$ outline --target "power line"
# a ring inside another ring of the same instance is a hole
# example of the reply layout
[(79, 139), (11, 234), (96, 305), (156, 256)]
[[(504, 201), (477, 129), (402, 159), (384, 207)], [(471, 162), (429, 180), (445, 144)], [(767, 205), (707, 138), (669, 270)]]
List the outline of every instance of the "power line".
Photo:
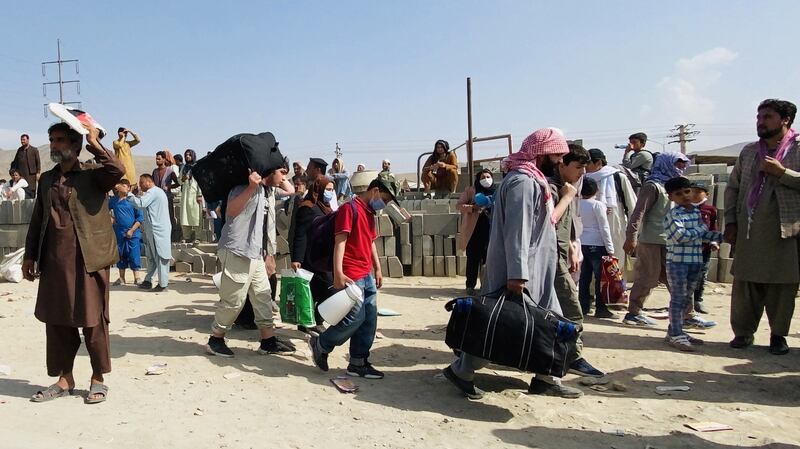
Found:
[(697, 125), (693, 123), (687, 124), (679, 124), (674, 127), (672, 131), (677, 133), (667, 137), (672, 138), (677, 138), (677, 140), (670, 141), (668, 144), (675, 143), (680, 143), (680, 150), (682, 154), (686, 154), (686, 143), (697, 140), (695, 138), (691, 138), (701, 133), (698, 131), (690, 131)]
[[(81, 103), (79, 102), (65, 102), (64, 97), (63, 88), (64, 84), (76, 84), (77, 90), (77, 94), (80, 95), (80, 80), (63, 80), (62, 75), (62, 66), (66, 63), (75, 63), (76, 74), (79, 74), (79, 60), (77, 59), (62, 60), (61, 57), (60, 38), (57, 41), (57, 59), (54, 61), (50, 61), (42, 62), (42, 76), (46, 77), (46, 65), (56, 64), (58, 73), (58, 81), (54, 82), (43, 82), (43, 96), (47, 98), (47, 85), (57, 84), (59, 87), (59, 104), (74, 104), (80, 107)], [(47, 110), (45, 105), (45, 116), (47, 116)]]

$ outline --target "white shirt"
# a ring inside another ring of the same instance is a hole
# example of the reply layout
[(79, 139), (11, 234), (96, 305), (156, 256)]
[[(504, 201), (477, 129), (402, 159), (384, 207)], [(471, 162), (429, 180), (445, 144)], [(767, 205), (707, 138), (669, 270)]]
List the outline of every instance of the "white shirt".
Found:
[[(20, 178), (18, 182), (12, 185), (11, 186), (11, 181), (6, 182), (2, 187), (2, 200), (25, 200), (25, 191), (24, 189), (28, 187), (28, 183), (24, 178)], [(13, 192), (10, 198), (7, 198), (6, 195), (8, 191)]]
[(594, 199), (581, 199), (579, 202), (579, 208), (583, 225), (583, 231), (580, 238), (582, 245), (593, 246), (604, 246), (609, 254), (614, 254), (614, 246), (606, 213), (607, 209), (604, 204)]

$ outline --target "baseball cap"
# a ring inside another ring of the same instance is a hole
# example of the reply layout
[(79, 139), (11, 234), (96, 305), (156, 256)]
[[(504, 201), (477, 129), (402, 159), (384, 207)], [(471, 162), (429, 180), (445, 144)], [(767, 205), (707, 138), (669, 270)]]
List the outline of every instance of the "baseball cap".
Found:
[(379, 176), (370, 183), (367, 190), (377, 187), (382, 191), (388, 192), (391, 196), (393, 201), (399, 206), (397, 199), (397, 195), (399, 194), (399, 188), (398, 184), (394, 178), (382, 177)]
[(709, 192), (709, 187), (706, 181), (696, 181), (692, 182), (690, 187), (703, 190), (707, 193)]

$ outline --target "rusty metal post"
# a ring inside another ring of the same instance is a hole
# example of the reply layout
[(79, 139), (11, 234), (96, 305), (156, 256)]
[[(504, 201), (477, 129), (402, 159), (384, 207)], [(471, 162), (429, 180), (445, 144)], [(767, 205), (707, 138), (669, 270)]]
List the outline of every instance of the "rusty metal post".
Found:
[(469, 179), (468, 186), (473, 182), (473, 139), (472, 120), (471, 97), (471, 78), (467, 77), (467, 113), (468, 129), (467, 150), (468, 178)]

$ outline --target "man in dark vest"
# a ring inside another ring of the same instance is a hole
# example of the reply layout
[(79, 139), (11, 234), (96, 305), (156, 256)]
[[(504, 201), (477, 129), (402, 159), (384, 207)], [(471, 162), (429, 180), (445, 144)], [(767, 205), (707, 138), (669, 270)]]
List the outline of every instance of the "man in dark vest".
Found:
[(11, 164), (10, 169), (16, 169), (29, 185), (25, 190), (26, 198), (32, 198), (35, 196), (37, 183), (41, 172), (41, 166), (39, 152), (37, 148), (29, 145), (29, 136), (23, 133), (20, 138), (21, 145), (18, 149), (14, 159)]
[(98, 164), (86, 169), (78, 161), (83, 139), (81, 135), (64, 123), (56, 123), (49, 128), (50, 156), (56, 166), (42, 175), (26, 240), (22, 270), (25, 278), (30, 281), (40, 278), (34, 316), (46, 324), (47, 368), (49, 376), (58, 377), (57, 382), (33, 395), (31, 401), (43, 402), (71, 394), (75, 387), (73, 364), (81, 342), (77, 328), (82, 328), (92, 367), (92, 373), (87, 403), (104, 402), (108, 394), (103, 375), (111, 370), (108, 326), (109, 318), (109, 267), (119, 259), (115, 236), (108, 213), (108, 192), (123, 177), (125, 166), (99, 143), (99, 130), (88, 125), (87, 148)]

